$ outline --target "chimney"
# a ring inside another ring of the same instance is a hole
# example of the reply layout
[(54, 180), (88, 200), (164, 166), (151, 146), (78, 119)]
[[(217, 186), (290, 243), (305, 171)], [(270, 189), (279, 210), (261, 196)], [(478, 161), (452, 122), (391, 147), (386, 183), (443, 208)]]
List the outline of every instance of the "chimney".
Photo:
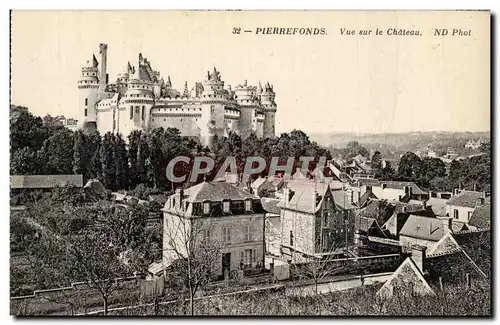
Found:
[(312, 206), (312, 211), (315, 211), (318, 203), (321, 197), (320, 197), (316, 191), (314, 191), (312, 195), (313, 195)]
[(372, 191), (372, 186), (370, 185), (366, 185), (366, 192), (370, 193), (371, 195)]
[(438, 217), (442, 222), (443, 231), (443, 235), (445, 235), (450, 232), (452, 231), (452, 217)]
[(286, 205), (290, 199), (290, 188), (285, 185), (284, 189), (283, 187), (283, 192), (285, 203)]
[(459, 194), (459, 190), (460, 189), (456, 188), (454, 190), (454, 195), (458, 195)]
[(484, 205), (485, 201), (485, 198), (483, 197), (481, 197), (477, 199), (476, 202), (476, 207), (479, 206)]
[(427, 247), (415, 244), (411, 246), (411, 257), (413, 261), (422, 273), (424, 272), (424, 265), (426, 257), (426, 251)]

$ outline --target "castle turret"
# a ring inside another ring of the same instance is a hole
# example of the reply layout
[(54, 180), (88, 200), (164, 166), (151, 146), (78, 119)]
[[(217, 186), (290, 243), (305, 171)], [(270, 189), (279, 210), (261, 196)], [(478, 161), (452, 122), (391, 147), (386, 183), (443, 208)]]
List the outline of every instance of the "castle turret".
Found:
[(101, 67), (99, 81), (99, 99), (105, 98), (104, 95), (109, 80), (107, 72), (107, 44), (101, 43), (99, 46), (99, 51), (101, 55)]
[(264, 115), (264, 119), (263, 134), (264, 138), (273, 138), (275, 135), (275, 115), (277, 110), (277, 106), (275, 102), (275, 94), (272, 85), (267, 82), (261, 94), (261, 104), (263, 107)]
[(77, 115), (78, 123), (78, 127), (82, 128), (90, 122), (95, 124), (97, 116), (95, 106), (98, 100), (99, 79), (98, 76), (99, 72), (97, 58), (93, 55), (91, 60), (88, 60), (81, 70), (81, 76), (78, 82), (79, 96), (79, 109)]

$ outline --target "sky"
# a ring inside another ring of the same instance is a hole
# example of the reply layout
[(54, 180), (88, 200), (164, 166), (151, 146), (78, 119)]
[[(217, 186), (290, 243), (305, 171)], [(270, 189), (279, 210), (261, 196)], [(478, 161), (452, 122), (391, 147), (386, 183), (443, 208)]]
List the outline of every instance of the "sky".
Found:
[[(95, 54), (99, 61), (99, 43), (108, 43), (108, 72), (112, 83), (129, 61), (136, 66), (139, 52), (150, 61), (153, 69), (158, 70), (165, 79), (170, 75), (174, 87), (182, 91), (186, 80), (190, 88), (194, 82), (203, 80), (207, 72), (215, 66), (227, 84), (235, 86), (247, 80), (251, 84), (270, 82), (274, 85), (278, 110), (276, 117), (276, 133), (300, 129), (307, 133), (338, 132), (383, 133), (423, 131), (490, 131), (490, 29), (488, 12), (453, 12), (279, 11), (228, 12), (212, 11), (13, 11), (11, 35), (11, 104), (27, 106), (35, 115), (54, 115), (75, 116), (78, 109), (78, 81), (82, 65)], [(255, 29), (266, 27), (293, 27), (325, 28), (327, 35), (255, 35)], [(471, 30), (471, 36), (433, 36), (436, 28)], [(406, 36), (386, 35), (387, 28), (418, 30), (423, 36)], [(372, 35), (340, 35), (341, 28), (352, 30), (372, 30)], [(235, 26), (253, 33), (231, 34)], [(378, 27), (384, 35), (373, 35)]]

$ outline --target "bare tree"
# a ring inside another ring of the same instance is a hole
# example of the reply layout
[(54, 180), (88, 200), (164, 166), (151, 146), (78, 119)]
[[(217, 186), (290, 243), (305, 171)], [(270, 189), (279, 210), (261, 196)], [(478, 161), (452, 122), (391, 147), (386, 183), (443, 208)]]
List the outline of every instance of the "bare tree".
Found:
[(171, 267), (173, 276), (182, 281), (189, 295), (190, 315), (194, 315), (194, 304), (196, 293), (213, 278), (217, 275), (218, 268), (218, 263), (221, 259), (221, 241), (216, 238), (215, 227), (215, 221), (209, 217), (207, 218), (193, 217), (187, 216), (184, 212), (179, 215), (165, 220), (164, 233), (164, 259)]
[(338, 274), (345, 269), (345, 268), (341, 261), (332, 257), (336, 251), (343, 246), (343, 242), (334, 241), (329, 248), (324, 250), (325, 252), (318, 256), (312, 256), (304, 263), (297, 265), (296, 276), (300, 279), (312, 279), (314, 282), (315, 293), (318, 294), (318, 285), (325, 278)]

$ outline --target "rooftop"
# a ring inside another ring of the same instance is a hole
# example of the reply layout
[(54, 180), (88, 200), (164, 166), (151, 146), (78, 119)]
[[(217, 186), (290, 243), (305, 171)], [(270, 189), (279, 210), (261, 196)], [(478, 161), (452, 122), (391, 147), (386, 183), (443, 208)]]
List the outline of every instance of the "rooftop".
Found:
[(443, 237), (444, 233), (443, 221), (439, 219), (430, 217), (426, 217), (414, 215), (410, 215), (401, 230), (400, 235), (433, 241), (437, 241)]
[(476, 207), (477, 201), (477, 200), (481, 198), (485, 198), (485, 193), (483, 192), (477, 192), (473, 191), (463, 190), (458, 195), (454, 196), (447, 201), (447, 204), (455, 206), (472, 208)]
[(191, 202), (216, 201), (221, 201), (225, 199), (232, 200), (242, 200), (250, 198), (253, 199), (258, 199), (255, 195), (249, 193), (228, 183), (224, 182), (203, 182), (184, 190), (184, 200)]

